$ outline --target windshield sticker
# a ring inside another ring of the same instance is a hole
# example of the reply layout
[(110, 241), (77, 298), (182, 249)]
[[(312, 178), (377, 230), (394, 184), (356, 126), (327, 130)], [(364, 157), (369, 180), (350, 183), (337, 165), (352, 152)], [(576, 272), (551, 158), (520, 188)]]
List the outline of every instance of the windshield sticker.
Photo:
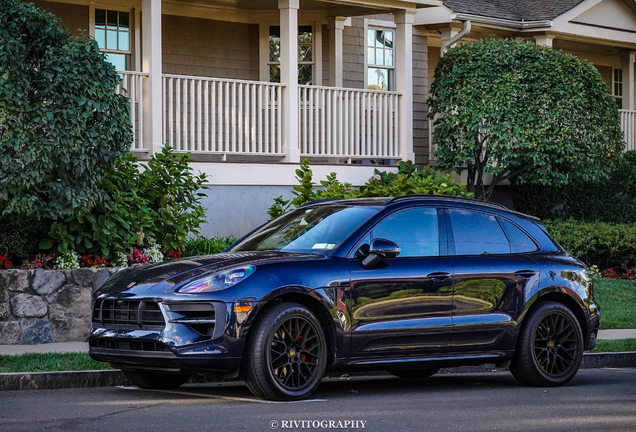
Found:
[(333, 249), (335, 246), (335, 244), (327, 244), (325, 249)]
[(312, 249), (326, 249), (328, 245), (327, 243), (317, 243), (313, 245)]

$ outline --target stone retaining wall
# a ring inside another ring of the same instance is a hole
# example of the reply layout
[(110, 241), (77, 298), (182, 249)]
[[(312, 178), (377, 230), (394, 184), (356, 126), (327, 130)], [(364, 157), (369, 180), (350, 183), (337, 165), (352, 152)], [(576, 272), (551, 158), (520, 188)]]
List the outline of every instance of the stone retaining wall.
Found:
[(85, 342), (90, 331), (91, 314), (91, 294), (100, 287), (116, 272), (121, 269), (115, 268), (83, 268), (74, 270), (45, 270), (41, 269), (31, 270), (0, 270), (0, 344), (36, 344), (52, 342)]

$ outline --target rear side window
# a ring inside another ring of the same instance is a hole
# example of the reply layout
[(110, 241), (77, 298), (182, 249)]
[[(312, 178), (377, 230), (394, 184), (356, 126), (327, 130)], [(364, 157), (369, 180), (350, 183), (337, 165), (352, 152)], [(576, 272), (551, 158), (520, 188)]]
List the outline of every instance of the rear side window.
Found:
[(448, 209), (454, 239), (455, 251), (455, 255), (509, 254), (511, 250), (508, 240), (496, 218), (492, 215), (468, 210), (452, 209)]
[(503, 219), (499, 218), (498, 220), (503, 228), (510, 242), (511, 253), (519, 253), (532, 252), (537, 250), (537, 247), (530, 237), (513, 224)]

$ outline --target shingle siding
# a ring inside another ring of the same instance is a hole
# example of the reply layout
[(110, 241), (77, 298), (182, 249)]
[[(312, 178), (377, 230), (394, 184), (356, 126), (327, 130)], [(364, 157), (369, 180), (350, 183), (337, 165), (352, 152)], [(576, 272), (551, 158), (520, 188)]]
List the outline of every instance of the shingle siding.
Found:
[(162, 15), (162, 38), (163, 72), (169, 74), (178, 74), (235, 79), (259, 80), (259, 44), (258, 25), (237, 23), (169, 15)]
[(419, 165), (424, 165), (428, 164), (429, 157), (428, 152), (428, 118), (427, 120), (428, 106), (426, 103), (428, 94), (428, 67), (427, 54), (428, 50), (427, 41), (427, 37), (418, 34), (416, 29), (413, 35), (413, 145), (415, 156), (415, 163)]
[(69, 30), (70, 33), (76, 36), (84, 32), (88, 33), (89, 23), (89, 7), (84, 5), (50, 2), (48, 1), (34, 0), (30, 2), (60, 18), (65, 27)]
[(352, 22), (350, 27), (344, 27), (343, 34), (343, 87), (364, 89), (366, 87), (364, 81), (364, 53), (365, 49), (364, 42), (364, 20), (360, 18), (352, 18)]

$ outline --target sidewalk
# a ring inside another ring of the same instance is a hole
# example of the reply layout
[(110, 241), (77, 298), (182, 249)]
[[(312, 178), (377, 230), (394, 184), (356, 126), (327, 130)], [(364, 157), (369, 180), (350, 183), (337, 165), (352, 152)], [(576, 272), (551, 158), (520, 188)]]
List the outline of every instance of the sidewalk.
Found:
[[(69, 342), (65, 343), (52, 343), (36, 345), (0, 345), (0, 355), (15, 355), (27, 353), (44, 353), (57, 352), (61, 353), (72, 352), (88, 352), (88, 343), (84, 342)], [(610, 330), (599, 330), (598, 339), (627, 339), (636, 338), (636, 329), (614, 329)]]

